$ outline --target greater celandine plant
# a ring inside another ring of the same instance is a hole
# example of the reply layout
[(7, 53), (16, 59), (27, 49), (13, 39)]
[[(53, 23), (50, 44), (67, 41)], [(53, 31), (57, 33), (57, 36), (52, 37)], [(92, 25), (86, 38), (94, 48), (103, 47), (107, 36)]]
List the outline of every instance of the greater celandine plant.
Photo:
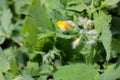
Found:
[(95, 29), (94, 28), (94, 24), (93, 20), (87, 19), (89, 18), (79, 17), (78, 21), (79, 22), (75, 23), (71, 20), (59, 21), (56, 22), (56, 24), (64, 34), (68, 32), (72, 33), (76, 33), (76, 31), (79, 36), (73, 41), (71, 46), (72, 46), (73, 49), (76, 49), (77, 46), (82, 46), (78, 44), (82, 43), (80, 42), (84, 42), (87, 46), (91, 46), (92, 47), (96, 45), (98, 40), (98, 35)]
[[(117, 74), (115, 73), (120, 73), (116, 71), (120, 69), (120, 67), (116, 68), (117, 64), (112, 63), (112, 69), (109, 60), (112, 59), (112, 53), (113, 47), (116, 51), (120, 51), (116, 44), (120, 42), (118, 41), (112, 37), (112, 34), (110, 28), (111, 26), (112, 16), (109, 12), (110, 8), (111, 8), (119, 2), (119, 0), (66, 0), (50, 0), (52, 1), (44, 0), (33, 0), (33, 2), (30, 7), (28, 14), (31, 16), (27, 16), (23, 28), (22, 33), (24, 37), (25, 35), (25, 41), (24, 41), (29, 53), (29, 57), (31, 61), (37, 60), (40, 64), (41, 72), (45, 70), (47, 74), (52, 74), (55, 76), (55, 80), (74, 80), (74, 79), (78, 80), (82, 79), (83, 80), (105, 80), (103, 79), (109, 80), (113, 80), (119, 78)], [(107, 77), (105, 79), (104, 75), (106, 76), (111, 75), (112, 72), (115, 76), (111, 78)], [(108, 70), (107, 67), (110, 67), (111, 71)], [(75, 73), (73, 75), (74, 77), (71, 76), (71, 73)], [(50, 70), (46, 71), (47, 67)], [(87, 1), (89, 2), (84, 2)], [(100, 74), (103, 73), (102, 75)]]

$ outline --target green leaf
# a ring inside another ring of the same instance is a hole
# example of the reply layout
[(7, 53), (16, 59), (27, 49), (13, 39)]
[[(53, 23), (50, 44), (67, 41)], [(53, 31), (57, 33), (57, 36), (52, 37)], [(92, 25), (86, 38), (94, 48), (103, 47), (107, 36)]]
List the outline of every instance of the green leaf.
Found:
[(7, 8), (6, 4), (6, 0), (0, 0), (0, 8), (5, 9)]
[(25, 35), (27, 33), (28, 34), (26, 38), (26, 43), (28, 47), (32, 48), (35, 44), (37, 40), (38, 36), (37, 35), (41, 33), (48, 33), (54, 30), (53, 29), (53, 28), (47, 16), (47, 14), (46, 9), (44, 5), (41, 5), (40, 0), (33, 0), (33, 1), (30, 7), (29, 8), (28, 12), (29, 16), (27, 16), (23, 27), (22, 30), (22, 34)]
[(0, 44), (3, 44), (5, 40), (5, 37), (4, 36), (0, 36)]
[(13, 75), (11, 71), (9, 71), (4, 75), (6, 76), (4, 76), (6, 80), (13, 80), (14, 76), (13, 78)]
[(24, 71), (22, 71), (22, 76), (23, 76), (25, 80), (34, 80), (31, 76)]
[(18, 73), (19, 73), (17, 64), (16, 60), (17, 54), (15, 57), (14, 52), (15, 54), (14, 50), (15, 52), (15, 48), (9, 47), (11, 48), (4, 49), (4, 53), (7, 57), (8, 61), (9, 59), (10, 64), (10, 68), (12, 72), (13, 77), (14, 76), (18, 75)]
[(24, 14), (27, 14), (27, 9), (29, 4), (30, 5), (32, 1), (33, 0), (13, 0), (14, 2), (15, 10), (17, 14), (22, 14), (20, 13)]
[(111, 21), (111, 16), (107, 14), (103, 11), (100, 10), (98, 13), (96, 12), (92, 15), (94, 15), (94, 25), (95, 29), (99, 35), (102, 31), (103, 29), (103, 28), (107, 26), (108, 28), (108, 26)]
[(100, 2), (104, 0), (95, 0), (94, 3), (95, 6), (98, 6), (102, 3)]
[(34, 76), (38, 74), (39, 70), (39, 66), (38, 63), (34, 62), (29, 62), (31, 61), (27, 62), (27, 66), (25, 68), (26, 72)]
[(48, 34), (44, 33), (38, 34), (38, 38), (39, 40), (45, 38), (53, 36), (55, 36), (55, 32), (49, 32), (51, 33), (46, 33)]
[(111, 35), (109, 23), (111, 22), (111, 16), (106, 13), (104, 12), (106, 11), (101, 11), (101, 10), (97, 13), (96, 11), (94, 14), (94, 20), (95, 30), (96, 30), (98, 34), (102, 33), (101, 38), (101, 40), (106, 51), (106, 60), (109, 60), (110, 56), (111, 44), (111, 38), (112, 36)]
[(54, 45), (54, 41), (55, 41), (53, 36), (55, 35), (51, 35), (50, 37), (45, 37), (41, 39), (37, 40), (35, 46), (33, 47), (34, 51), (43, 51), (47, 52), (51, 49), (52, 49)]
[(71, 35), (67, 35), (60, 33), (55, 34), (57, 35), (57, 37), (65, 39), (70, 39), (74, 37)]
[(106, 7), (107, 7), (117, 4), (120, 0), (105, 0), (101, 3), (101, 7), (102, 5), (106, 5)]
[(97, 78), (94, 80), (115, 80), (119, 78), (120, 78), (120, 65), (117, 69), (113, 70), (107, 70)]
[(9, 70), (10, 68), (10, 64), (4, 54), (1, 48), (0, 50), (0, 63), (1, 67), (0, 65), (0, 71), (5, 72)]
[(64, 66), (57, 70), (59, 71), (55, 72), (54, 76), (55, 78), (55, 80), (93, 80), (98, 72), (92, 65), (80, 64), (74, 64), (70, 65)]
[(1, 26), (4, 32), (9, 34), (12, 30), (13, 28), (11, 25), (12, 14), (10, 10), (9, 9), (5, 9), (3, 12), (1, 24)]
[[(100, 16), (101, 13), (100, 12), (98, 13), (96, 12), (92, 15), (94, 15), (94, 23), (95, 29), (99, 35), (102, 31), (103, 25), (102, 26), (103, 22), (103, 17)], [(101, 25), (101, 23), (102, 23), (102, 24)]]
[(90, 5), (92, 1), (93, 0), (84, 0), (84, 2), (86, 5)]
[(41, 68), (40, 74), (42, 75), (43, 73), (43, 76), (49, 75), (51, 73), (50, 66), (50, 65), (43, 64), (39, 67)]
[(15, 60), (14, 59), (11, 63), (10, 68), (11, 66), (11, 71), (12, 71), (14, 76), (18, 75), (18, 68), (17, 64)]
[(111, 47), (111, 45), (112, 35), (108, 26), (104, 26), (101, 37), (102, 42), (104, 47), (106, 51), (106, 60), (108, 61), (110, 57)]
[(41, 0), (41, 3), (45, 5), (48, 13), (50, 13), (54, 10), (60, 9), (62, 6), (60, 2), (60, 0), (53, 0), (47, 1), (49, 0)]
[(118, 41), (118, 40), (113, 38), (111, 44), (113, 49), (114, 49), (120, 53), (120, 41)]
[(72, 1), (68, 1), (66, 8), (66, 9), (71, 10), (77, 11), (80, 12), (84, 10), (85, 9), (87, 9), (87, 7), (84, 2), (83, 0), (70, 0)]
[(35, 50), (33, 51), (46, 51), (44, 52), (48, 51), (53, 48), (55, 39), (54, 38), (55, 34), (56, 36), (55, 32), (52, 32), (48, 33), (42, 33), (38, 34), (38, 40), (37, 40), (35, 45), (33, 49)]
[(22, 75), (19, 75), (15, 77), (16, 78), (12, 80), (35, 80), (33, 78), (24, 71), (20, 71), (22, 72)]
[(5, 34), (1, 26), (0, 27), (0, 44), (4, 43), (5, 39)]
[(19, 75), (15, 77), (16, 78), (12, 80), (25, 80), (23, 76)]
[(69, 0), (60, 0), (61, 4), (65, 7), (67, 3)]
[(0, 74), (0, 78), (1, 80), (5, 80), (4, 76), (3, 75), (1, 71)]

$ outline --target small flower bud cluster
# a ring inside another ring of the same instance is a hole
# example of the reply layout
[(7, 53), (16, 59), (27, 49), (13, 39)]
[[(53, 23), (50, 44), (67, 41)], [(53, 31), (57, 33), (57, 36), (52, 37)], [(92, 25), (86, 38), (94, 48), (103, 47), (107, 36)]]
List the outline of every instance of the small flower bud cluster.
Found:
[(79, 25), (84, 27), (84, 29), (91, 29), (93, 26), (93, 21), (86, 18), (80, 17), (78, 23)]
[(87, 40), (86, 44), (93, 45), (96, 43), (98, 36), (95, 30), (91, 29), (93, 30), (90, 30), (86, 32), (86, 36), (88, 36), (88, 42)]
[[(88, 38), (86, 39), (82, 39), (86, 41), (84, 41), (87, 45), (91, 45), (91, 46), (95, 44), (97, 41), (98, 36), (97, 33), (93, 28), (94, 25), (92, 20), (91, 20), (87, 18), (80, 17), (78, 21), (78, 25), (77, 25), (72, 21), (71, 20), (65, 21), (59, 21), (58, 20), (57, 25), (62, 31), (66, 32), (64, 31), (69, 31), (74, 28), (77, 28), (73, 30), (77, 30), (76, 31), (79, 35), (79, 37), (75, 40), (72, 42), (72, 46), (74, 50), (79, 44), (82, 40), (81, 41), (82, 36), (84, 38)], [(80, 26), (83, 28), (78, 27)]]
[(51, 53), (50, 53), (43, 55), (43, 63), (51, 65), (53, 65), (55, 60), (55, 55)]

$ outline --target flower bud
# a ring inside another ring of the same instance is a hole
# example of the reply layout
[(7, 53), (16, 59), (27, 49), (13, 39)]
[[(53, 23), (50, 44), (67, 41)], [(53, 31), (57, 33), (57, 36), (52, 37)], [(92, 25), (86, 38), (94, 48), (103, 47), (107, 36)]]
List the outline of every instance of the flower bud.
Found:
[(89, 42), (88, 40), (86, 44), (91, 45), (93, 45), (97, 42), (94, 40), (90, 40)]
[(94, 30), (89, 30), (91, 31), (87, 31), (86, 33), (91, 36), (93, 36), (97, 35), (96, 31)]
[(85, 29), (92, 28), (93, 26), (93, 21), (91, 20), (87, 20), (86, 24), (85, 25)]
[(75, 49), (78, 45), (80, 41), (80, 37), (76, 39), (72, 44), (73, 49)]
[(77, 26), (73, 21), (69, 20), (68, 21), (64, 21), (70, 26), (74, 26), (73, 27)]
[(77, 23), (85, 28), (83, 29), (87, 29), (93, 27), (93, 21), (88, 19), (89, 18), (85, 18), (81, 17), (79, 19), (79, 23)]
[(83, 30), (79, 30), (81, 31), (78, 33), (83, 34), (85, 33), (85, 30), (81, 29)]
[(88, 19), (86, 18), (80, 17), (79, 20), (79, 24), (78, 22), (79, 25), (84, 26), (86, 23)]
[(51, 64), (49, 65), (54, 64), (55, 60), (55, 55), (50, 53), (49, 53), (43, 56), (43, 63), (47, 64)]

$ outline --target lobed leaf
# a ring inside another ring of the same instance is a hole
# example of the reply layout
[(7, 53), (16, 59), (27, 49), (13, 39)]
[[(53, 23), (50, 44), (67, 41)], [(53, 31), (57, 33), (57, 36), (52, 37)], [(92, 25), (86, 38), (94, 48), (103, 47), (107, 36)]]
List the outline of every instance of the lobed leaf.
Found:
[(111, 44), (111, 39), (112, 35), (111, 35), (109, 23), (111, 22), (111, 16), (107, 14), (103, 11), (99, 11), (99, 13), (95, 12), (97, 13), (94, 13), (94, 21), (95, 29), (99, 35), (101, 32), (102, 36), (101, 34), (101, 40), (106, 51), (106, 60), (109, 60), (110, 56)]
[(4, 54), (1, 48), (0, 51), (0, 66), (1, 64), (0, 69), (1, 72), (5, 72), (9, 70), (10, 68), (10, 64)]
[(83, 0), (72, 0), (68, 2), (67, 2), (66, 6), (67, 4), (66, 9), (71, 10), (77, 11), (80, 12), (87, 8), (87, 7), (84, 2)]
[(105, 0), (101, 3), (101, 7), (102, 5), (106, 5), (106, 7), (107, 7), (117, 4), (120, 0)]
[(4, 76), (3, 75), (1, 71), (0, 74), (0, 78), (1, 80), (5, 80)]
[(108, 61), (110, 57), (111, 46), (111, 42), (112, 38), (110, 37), (112, 37), (111, 33), (109, 29), (109, 27), (105, 26), (107, 27), (104, 27), (102, 32), (101, 39), (104, 47), (106, 51), (106, 60)]
[(97, 78), (94, 80), (115, 80), (119, 78), (120, 78), (120, 65), (117, 69), (113, 70), (107, 70)]
[(95, 29), (99, 35), (102, 31), (103, 29), (103, 28), (107, 26), (108, 28), (108, 26), (111, 21), (111, 16), (107, 14), (103, 11), (100, 10), (97, 14), (97, 12), (93, 13), (94, 21), (94, 25)]
[(47, 34), (48, 33), (54, 30), (51, 24), (49, 19), (48, 19), (46, 10), (45, 5), (41, 5), (40, 0), (33, 0), (32, 4), (29, 8), (28, 12), (29, 16), (27, 16), (23, 27), (22, 30), (22, 35), (27, 34), (26, 41), (26, 43), (30, 50), (31, 48), (31, 51), (33, 46), (34, 48), (34, 44), (35, 45), (38, 38), (38, 34), (43, 33)]
[(95, 66), (83, 64), (74, 64), (70, 65), (64, 66), (59, 69), (58, 70), (54, 75), (55, 79), (56, 80), (93, 80), (98, 72), (94, 67)]

